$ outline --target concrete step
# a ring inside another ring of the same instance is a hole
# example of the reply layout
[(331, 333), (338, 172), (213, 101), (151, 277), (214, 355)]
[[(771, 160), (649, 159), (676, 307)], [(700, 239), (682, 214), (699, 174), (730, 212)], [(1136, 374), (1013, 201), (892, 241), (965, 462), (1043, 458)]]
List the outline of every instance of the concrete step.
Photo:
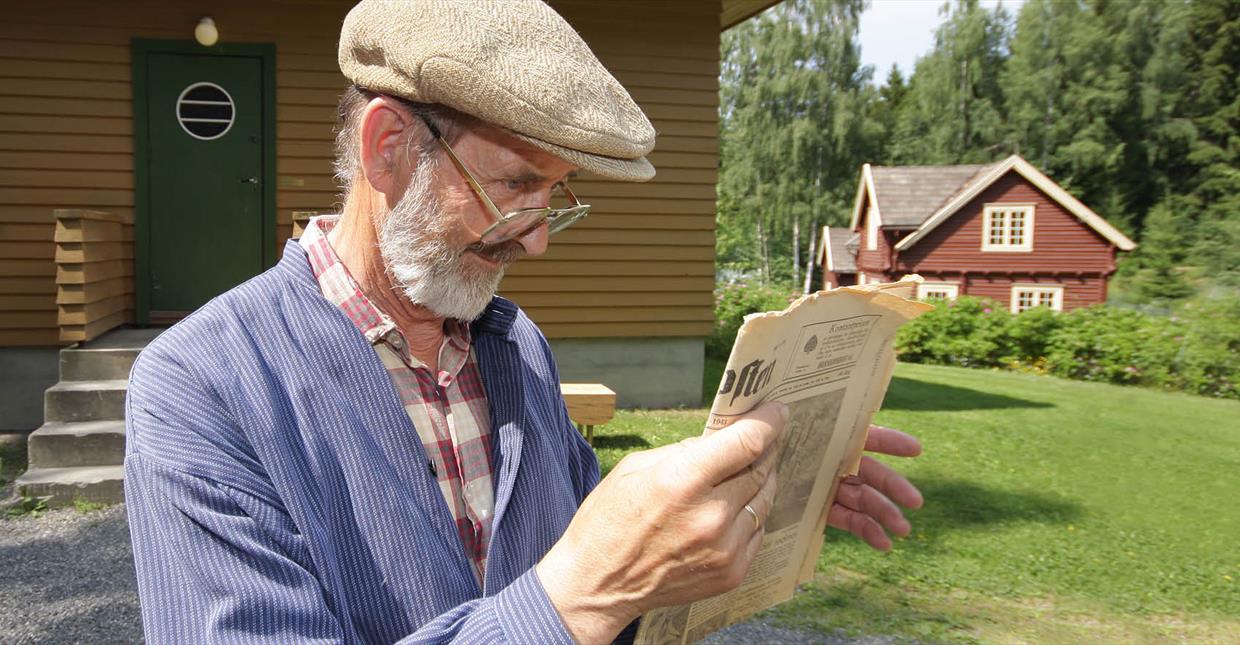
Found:
[(59, 357), (59, 377), (61, 381), (82, 381), (127, 379), (131, 368), (141, 350), (137, 348), (116, 348), (94, 349), (68, 348), (61, 350)]
[(72, 381), (126, 379), (134, 361), (140, 351), (165, 329), (161, 328), (136, 329), (132, 328), (119, 328), (108, 332), (96, 339), (84, 342), (61, 351), (60, 356), (60, 381)]
[(117, 465), (123, 463), (125, 444), (125, 426), (123, 420), (108, 420), (64, 423), (48, 423), (34, 431), (28, 438), (28, 455), (30, 468), (57, 468), (81, 466), (100, 466)]
[(93, 466), (62, 468), (30, 468), (15, 483), (20, 494), (32, 497), (49, 497), (48, 506), (52, 507), (70, 504), (75, 500), (104, 503), (116, 503), (123, 502), (123, 465)]
[(81, 381), (61, 381), (47, 390), (44, 399), (44, 423), (110, 420), (119, 420), (124, 418), (124, 403), (128, 381), (124, 379)]

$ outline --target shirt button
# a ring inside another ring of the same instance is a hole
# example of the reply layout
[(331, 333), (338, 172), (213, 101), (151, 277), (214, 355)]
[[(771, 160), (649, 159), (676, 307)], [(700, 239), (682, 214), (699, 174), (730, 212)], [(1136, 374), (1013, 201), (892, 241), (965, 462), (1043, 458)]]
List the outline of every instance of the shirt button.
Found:
[(395, 349), (399, 350), (403, 349), (404, 345), (404, 341), (399, 334), (393, 334), (389, 336), (389, 342)]

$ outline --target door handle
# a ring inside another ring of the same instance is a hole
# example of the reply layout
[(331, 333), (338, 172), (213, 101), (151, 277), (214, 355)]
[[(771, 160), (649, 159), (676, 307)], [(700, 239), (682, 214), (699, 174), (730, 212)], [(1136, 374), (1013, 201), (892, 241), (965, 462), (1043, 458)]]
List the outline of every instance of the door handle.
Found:
[(257, 184), (258, 183), (258, 179), (255, 175), (246, 179), (241, 180), (241, 183)]

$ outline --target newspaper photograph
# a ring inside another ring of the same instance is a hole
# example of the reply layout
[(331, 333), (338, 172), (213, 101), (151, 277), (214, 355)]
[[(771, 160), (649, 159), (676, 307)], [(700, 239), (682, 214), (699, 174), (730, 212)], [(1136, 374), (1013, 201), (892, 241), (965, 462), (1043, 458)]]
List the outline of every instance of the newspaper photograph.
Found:
[(811, 580), (824, 539), (828, 511), (841, 478), (856, 473), (871, 418), (882, 403), (896, 362), (892, 341), (899, 326), (933, 307), (910, 299), (921, 277), (907, 276), (898, 282), (839, 288), (801, 297), (782, 311), (748, 315), (737, 336), (706, 424), (707, 433), (723, 428), (748, 411), (769, 400), (779, 400), (790, 408), (777, 467), (777, 493), (764, 527), (763, 545), (740, 586), (729, 592), (686, 605), (657, 609), (643, 616), (636, 642), (645, 645), (693, 643), (718, 630), (791, 598), (798, 585)]

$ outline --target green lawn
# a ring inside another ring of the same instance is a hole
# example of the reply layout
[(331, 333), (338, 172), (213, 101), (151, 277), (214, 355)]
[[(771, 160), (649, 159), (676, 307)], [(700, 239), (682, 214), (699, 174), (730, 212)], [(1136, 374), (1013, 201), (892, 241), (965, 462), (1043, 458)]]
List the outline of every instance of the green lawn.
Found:
[[(915, 432), (927, 447), (924, 456), (901, 466), (926, 495), (926, 508), (911, 514), (915, 533), (887, 554), (875, 553), (851, 538), (832, 531), (820, 557), (818, 579), (770, 615), (788, 626), (894, 635), (926, 641), (969, 642), (1163, 641), (1233, 642), (1240, 633), (1240, 412), (1240, 403), (1020, 374), (901, 364), (877, 422)], [(673, 441), (699, 433), (705, 410), (624, 411), (595, 438), (606, 470), (626, 452)]]

